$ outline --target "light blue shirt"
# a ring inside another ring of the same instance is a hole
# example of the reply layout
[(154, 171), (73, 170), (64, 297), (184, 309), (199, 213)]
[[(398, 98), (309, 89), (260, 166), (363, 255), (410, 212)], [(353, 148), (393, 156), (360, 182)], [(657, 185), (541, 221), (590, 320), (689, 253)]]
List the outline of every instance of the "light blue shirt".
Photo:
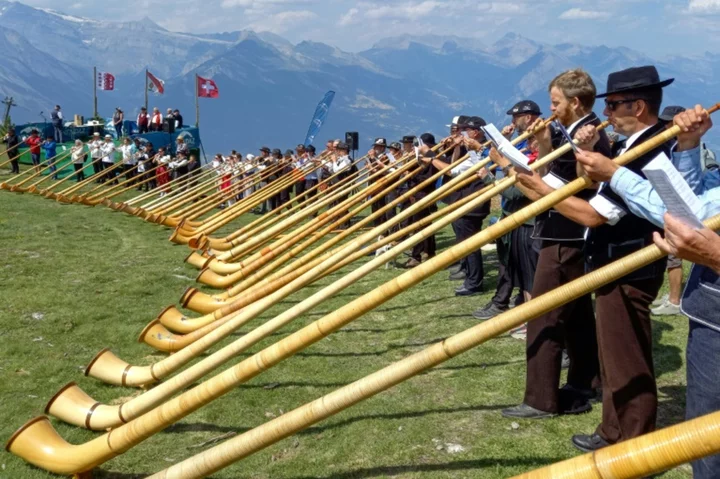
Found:
[[(694, 213), (702, 220), (720, 214), (720, 172), (716, 169), (702, 171), (700, 147), (678, 153), (674, 152), (672, 156), (672, 163), (681, 174), (694, 192), (700, 198), (701, 208)], [(664, 226), (664, 215), (667, 210), (665, 205), (648, 180), (644, 179), (628, 169), (623, 167), (616, 171), (611, 180), (610, 186), (624, 201), (632, 213), (648, 220), (660, 227)]]

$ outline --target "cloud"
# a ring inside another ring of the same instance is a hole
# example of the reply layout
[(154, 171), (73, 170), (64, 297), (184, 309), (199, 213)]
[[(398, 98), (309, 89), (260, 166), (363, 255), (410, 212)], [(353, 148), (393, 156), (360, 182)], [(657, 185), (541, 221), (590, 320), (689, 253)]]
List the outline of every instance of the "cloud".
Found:
[(589, 10), (585, 10), (578, 8), (572, 8), (562, 13), (559, 17), (560, 19), (569, 20), (582, 20), (601, 19), (605, 19), (610, 17), (610, 13), (606, 12)]
[(300, 23), (316, 19), (317, 14), (311, 11), (305, 10), (296, 10), (292, 11), (285, 11), (270, 15), (249, 25), (249, 28), (258, 31), (266, 31), (274, 33), (283, 33), (292, 28), (296, 28)]
[(688, 5), (687, 12), (695, 14), (720, 13), (720, 0), (690, 0)]

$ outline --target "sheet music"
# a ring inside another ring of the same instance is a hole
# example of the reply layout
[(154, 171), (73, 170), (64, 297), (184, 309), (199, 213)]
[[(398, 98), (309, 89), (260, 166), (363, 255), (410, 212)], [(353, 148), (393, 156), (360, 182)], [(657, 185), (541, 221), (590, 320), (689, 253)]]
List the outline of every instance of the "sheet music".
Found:
[(528, 158), (510, 143), (492, 123), (482, 128), (486, 136), (495, 146), (498, 152), (508, 159), (514, 167), (522, 169), (529, 172), (532, 171), (528, 164)]
[(557, 128), (565, 139), (571, 146), (571, 147), (575, 152), (579, 151), (579, 149), (571, 137), (568, 131), (567, 130), (559, 121), (555, 120), (554, 122), (553, 120), (553, 125)]
[(699, 200), (682, 176), (672, 164), (664, 151), (644, 167), (642, 171), (664, 203), (669, 213), (695, 229), (703, 229), (703, 224), (695, 213), (702, 207)]

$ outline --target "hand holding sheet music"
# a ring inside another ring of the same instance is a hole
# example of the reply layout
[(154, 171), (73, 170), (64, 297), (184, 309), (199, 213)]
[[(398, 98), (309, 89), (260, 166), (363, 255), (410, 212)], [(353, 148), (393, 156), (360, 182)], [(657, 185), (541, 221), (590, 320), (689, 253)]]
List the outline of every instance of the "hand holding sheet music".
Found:
[(497, 151), (509, 160), (515, 168), (519, 168), (528, 172), (532, 171), (528, 165), (528, 158), (510, 143), (492, 123), (483, 127), (482, 128), (486, 136), (493, 144), (496, 147)]
[(703, 229), (703, 224), (694, 212), (701, 208), (699, 200), (682, 176), (673, 165), (665, 153), (661, 153), (643, 168), (643, 172), (666, 206), (667, 210), (670, 214), (696, 229)]

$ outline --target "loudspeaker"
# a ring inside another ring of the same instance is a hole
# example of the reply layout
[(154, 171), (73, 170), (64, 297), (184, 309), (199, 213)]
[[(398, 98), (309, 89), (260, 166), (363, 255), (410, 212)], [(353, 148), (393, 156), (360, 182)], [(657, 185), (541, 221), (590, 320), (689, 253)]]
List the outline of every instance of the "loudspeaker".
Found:
[(345, 137), (345, 142), (348, 146), (350, 150), (357, 150), (359, 147), (359, 136), (358, 132), (346, 132)]

